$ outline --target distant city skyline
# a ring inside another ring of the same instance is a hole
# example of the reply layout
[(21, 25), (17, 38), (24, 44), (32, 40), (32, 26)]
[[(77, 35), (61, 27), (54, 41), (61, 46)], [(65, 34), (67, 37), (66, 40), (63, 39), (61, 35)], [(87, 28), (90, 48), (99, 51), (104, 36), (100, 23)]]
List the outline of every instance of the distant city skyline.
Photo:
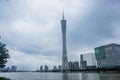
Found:
[(68, 58), (70, 60), (75, 61), (79, 61), (80, 57), (80, 54), (92, 52), (94, 52), (94, 48), (103, 44), (116, 43), (120, 44), (120, 26), (119, 28), (120, 22), (120, 15), (119, 13), (120, 1), (116, 0), (71, 0), (67, 1), (63, 0), (56, 0), (52, 1), (46, 0), (45, 1), (41, 0), (10, 0), (8, 1), (4, 0), (0, 0), (0, 34), (1, 38), (0, 41), (4, 43), (6, 43), (6, 45), (9, 51), (9, 53), (11, 57), (8, 61), (7, 66), (16, 65), (18, 66), (17, 69), (21, 69), (23, 68), (26, 70), (34, 70), (41, 65), (47, 65), (51, 67), (51, 68), (56, 65), (60, 65), (62, 60), (61, 61), (62, 54), (61, 56), (62, 51), (61, 44), (62, 37), (61, 36), (61, 23), (60, 25), (61, 15), (64, 7), (64, 11), (67, 21), (68, 19), (67, 27), (68, 25), (67, 32), (67, 52), (69, 53)]

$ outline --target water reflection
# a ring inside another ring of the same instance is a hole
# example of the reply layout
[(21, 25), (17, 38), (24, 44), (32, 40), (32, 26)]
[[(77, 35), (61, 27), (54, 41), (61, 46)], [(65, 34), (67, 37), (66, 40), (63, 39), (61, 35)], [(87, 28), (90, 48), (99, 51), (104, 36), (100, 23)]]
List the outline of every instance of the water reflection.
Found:
[(80, 80), (79, 73), (63, 73), (62, 76), (62, 80)]
[(100, 76), (96, 73), (81, 73), (81, 79), (79, 80), (100, 80), (99, 77)]
[(111, 74), (113, 73), (109, 74), (99, 74), (99, 76), (100, 80), (120, 80), (120, 74), (119, 73), (117, 74), (113, 74), (115, 73)]
[(63, 73), (62, 76), (62, 80), (68, 80), (68, 73)]
[(31, 72), (21, 73), (17, 72), (19, 73), (0, 73), (0, 76), (3, 77), (7, 77), (12, 79), (13, 80), (120, 80), (120, 73), (31, 73), (33, 72), (29, 73)]

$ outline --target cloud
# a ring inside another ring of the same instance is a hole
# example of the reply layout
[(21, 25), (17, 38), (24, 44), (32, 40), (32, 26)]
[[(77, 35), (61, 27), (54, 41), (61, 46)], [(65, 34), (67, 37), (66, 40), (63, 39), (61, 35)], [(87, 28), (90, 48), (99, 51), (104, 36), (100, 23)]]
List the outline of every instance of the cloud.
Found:
[(43, 66), (47, 64), (48, 65), (51, 67), (53, 65), (58, 65), (61, 63), (57, 63), (55, 62), (59, 60), (55, 57), (57, 56), (53, 56), (47, 55), (45, 56), (41, 54), (31, 55), (25, 53), (18, 50), (13, 49), (9, 49), (11, 58), (10, 61), (9, 59), (7, 65), (10, 66), (12, 65), (10, 64), (15, 65), (19, 66), (18, 67), (18, 70), (24, 69), (25, 70), (35, 70), (42, 65), (43, 65)]
[[(56, 65), (61, 64), (62, 46), (61, 42), (62, 44), (61, 26), (60, 22), (62, 15), (63, 7), (64, 9), (65, 17), (67, 20), (67, 45), (69, 60), (79, 60), (79, 54), (94, 51), (94, 47), (104, 44), (111, 43), (115, 43), (113, 42), (119, 43), (119, 38), (120, 40), (119, 33), (120, 35), (119, 30), (120, 12), (119, 7), (120, 1), (116, 0), (102, 0), (98, 1), (94, 0), (88, 1), (90, 0), (71, 0), (67, 1), (63, 0), (56, 0), (52, 1), (46, 0), (18, 0), (20, 1), (11, 0), (8, 2), (3, 1), (5, 0), (1, 0), (0, 3), (0, 11), (1, 9), (0, 18), (0, 34), (2, 37), (1, 41), (7, 44), (7, 46), (10, 50), (9, 51), (11, 56), (12, 56), (9, 61), (8, 65), (24, 65), (32, 69), (35, 69), (35, 65), (36, 66), (42, 65), (44, 61), (44, 64), (51, 65)], [(19, 56), (22, 56), (23, 60), (27, 62), (23, 62)], [(31, 64), (31, 60), (36, 62)], [(30, 66), (30, 65), (34, 65), (34, 66)], [(41, 62), (40, 64), (38, 63)]]
[[(68, 23), (68, 28), (67, 26), (68, 31), (67, 35), (68, 47), (68, 51), (70, 51), (70, 55), (75, 54), (75, 55), (79, 55), (81, 53), (93, 52), (95, 47), (106, 44), (113, 43), (120, 43), (119, 40), (120, 37), (118, 36), (117, 36), (120, 29), (118, 29), (118, 27), (120, 19), (119, 3), (120, 3), (119, 1), (115, 1), (109, 0), (111, 1), (106, 1), (100, 0), (102, 1), (95, 1), (92, 3), (91, 4), (93, 5), (90, 5), (84, 8), (83, 12), (79, 12), (76, 16), (73, 16), (71, 21), (69, 22)], [(73, 57), (71, 57), (69, 58), (73, 59)]]
[[(118, 10), (119, 5), (114, 3), (115, 4), (111, 4), (111, 0), (110, 2), (102, 1), (96, 1), (92, 7), (91, 11), (90, 11), (82, 17), (80, 18), (74, 18), (73, 23), (73, 25), (70, 25), (75, 27), (71, 28), (73, 29), (69, 31), (68, 35), (71, 41), (70, 44), (71, 43), (75, 44), (73, 43), (75, 42), (71, 42), (73, 41), (76, 41), (76, 44), (75, 45), (79, 43), (83, 44), (84, 45), (90, 44), (91, 45), (96, 45), (96, 43), (100, 42), (104, 42), (105, 39), (114, 38), (115, 36), (114, 31), (116, 31), (116, 26), (113, 26), (112, 23), (119, 21), (120, 18), (118, 17), (120, 14), (116, 13), (119, 12), (119, 8)], [(106, 3), (109, 5), (104, 4)], [(80, 16), (79, 14), (78, 16)]]

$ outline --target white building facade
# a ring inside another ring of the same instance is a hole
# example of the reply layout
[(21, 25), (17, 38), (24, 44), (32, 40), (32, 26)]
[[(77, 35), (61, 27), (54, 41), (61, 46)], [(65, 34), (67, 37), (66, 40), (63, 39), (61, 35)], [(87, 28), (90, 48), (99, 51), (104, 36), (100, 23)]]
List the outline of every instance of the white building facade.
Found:
[(95, 54), (91, 52), (92, 53), (89, 53), (83, 54), (83, 60), (87, 62), (87, 66), (97, 66), (97, 63), (95, 58)]

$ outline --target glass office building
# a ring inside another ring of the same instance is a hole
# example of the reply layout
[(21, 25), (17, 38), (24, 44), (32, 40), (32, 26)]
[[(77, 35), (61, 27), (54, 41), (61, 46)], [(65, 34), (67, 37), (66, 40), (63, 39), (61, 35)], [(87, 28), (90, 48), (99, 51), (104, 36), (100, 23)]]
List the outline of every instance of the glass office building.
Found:
[(93, 50), (95, 50), (95, 55), (97, 62), (98, 68), (109, 68), (120, 67), (120, 44), (116, 44), (112, 43), (112, 44), (105, 45), (98, 47), (97, 47)]

